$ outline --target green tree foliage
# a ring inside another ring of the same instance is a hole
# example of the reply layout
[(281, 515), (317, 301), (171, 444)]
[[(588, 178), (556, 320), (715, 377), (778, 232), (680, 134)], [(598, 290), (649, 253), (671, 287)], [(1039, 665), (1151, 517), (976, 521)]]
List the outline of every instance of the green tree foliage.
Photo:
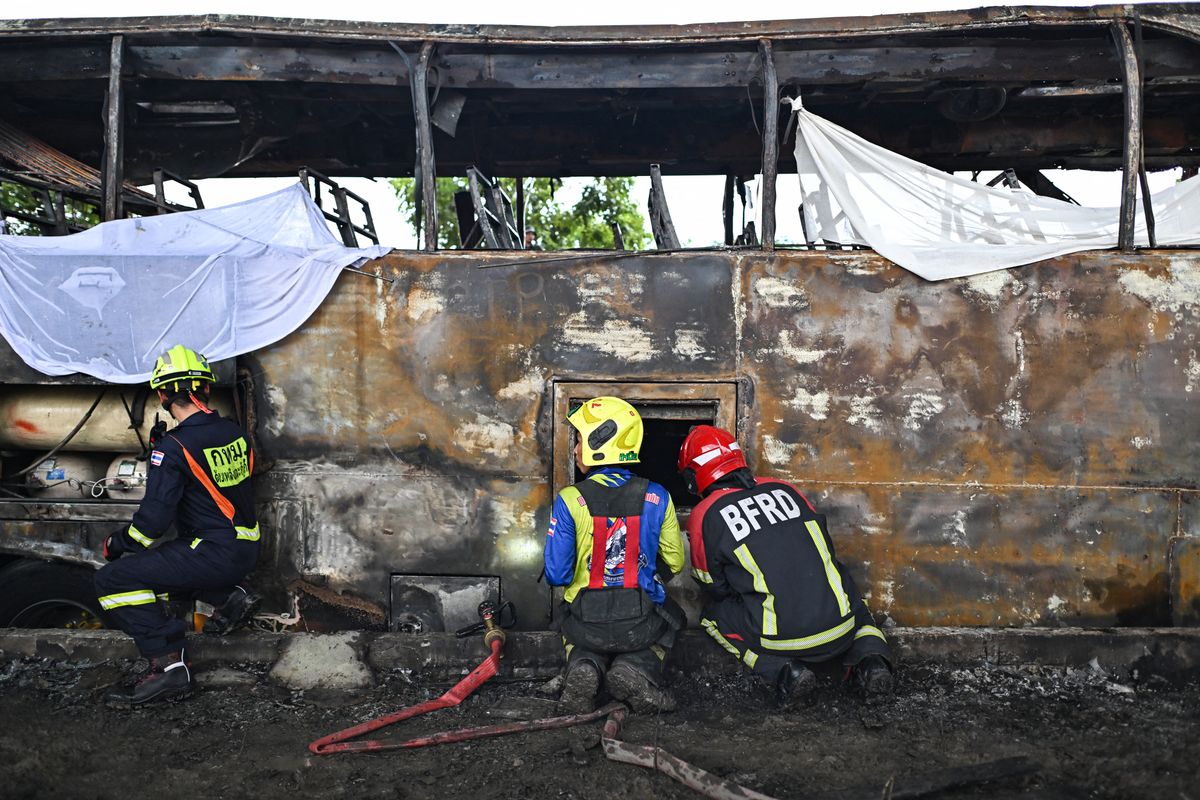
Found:
[[(593, 178), (583, 189), (577, 202), (568, 207), (555, 198), (562, 181), (550, 178), (526, 179), (526, 226), (534, 229), (537, 245), (546, 250), (581, 248), (609, 249), (614, 246), (613, 223), (619, 224), (626, 249), (643, 249), (651, 242), (642, 212), (631, 196), (635, 180), (631, 177)], [(460, 245), (453, 199), (455, 192), (467, 190), (466, 178), (438, 178), (438, 246), (445, 248), (456, 248)], [(414, 181), (408, 177), (389, 181), (398, 196), (400, 212), (415, 226), (417, 217), (414, 196)], [(500, 185), (515, 204), (516, 179), (501, 178)]]
[(0, 215), (3, 215), (6, 226), (5, 233), (19, 235), (36, 235), (41, 232), (35, 225), (8, 215), (9, 211), (25, 211), (31, 213), (37, 213), (40, 208), (40, 204), (28, 187), (6, 182), (0, 182)]
[[(5, 220), (8, 234), (17, 235), (42, 235), (44, 232), (40, 226), (12, 215), (14, 211), (42, 217), (50, 217), (50, 210), (44, 208), (40, 193), (20, 184), (0, 181), (0, 214)], [(74, 200), (68, 199), (64, 206), (64, 213), (69, 224), (81, 227), (90, 227), (99, 223), (99, 212), (94, 206)]]

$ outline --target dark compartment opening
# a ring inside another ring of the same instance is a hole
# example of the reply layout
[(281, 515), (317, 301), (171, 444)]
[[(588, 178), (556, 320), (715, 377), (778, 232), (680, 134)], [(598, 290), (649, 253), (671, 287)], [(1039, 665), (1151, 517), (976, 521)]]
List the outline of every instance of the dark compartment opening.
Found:
[[(683, 419), (657, 418), (645, 416), (649, 411), (636, 401), (634, 405), (643, 413), (644, 436), (640, 454), (640, 463), (627, 465), (630, 470), (640, 476), (659, 483), (667, 489), (677, 510), (693, 507), (701, 499), (687, 490), (676, 469), (678, 454), (684, 440), (693, 426), (701, 424), (713, 424), (713, 418)], [(573, 482), (578, 482), (586, 477), (576, 467), (573, 472)]]

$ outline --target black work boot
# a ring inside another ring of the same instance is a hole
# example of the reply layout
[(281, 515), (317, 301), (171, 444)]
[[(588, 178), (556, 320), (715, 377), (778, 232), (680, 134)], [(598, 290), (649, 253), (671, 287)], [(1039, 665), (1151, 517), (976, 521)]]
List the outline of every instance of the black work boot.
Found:
[(131, 688), (114, 691), (106, 696), (107, 705), (130, 708), (157, 702), (182, 700), (190, 696), (195, 685), (188, 665), (183, 659), (183, 651), (177, 651), (150, 660), (150, 668), (145, 674), (138, 678)]
[(204, 626), (203, 631), (206, 635), (217, 635), (224, 636), (248, 624), (261, 603), (261, 598), (253, 591), (237, 585), (223, 604), (217, 608)]
[(894, 677), (885, 659), (878, 655), (872, 655), (864, 658), (854, 666), (853, 671), (854, 682), (863, 696), (869, 699), (881, 697), (891, 694), (894, 688)]
[(810, 669), (802, 664), (794, 662), (790, 662), (778, 670), (774, 685), (774, 705), (776, 709), (793, 710), (812, 701), (816, 687), (816, 676)]
[(594, 710), (596, 694), (600, 684), (600, 672), (592, 662), (581, 660), (569, 666), (565, 675), (560, 698), (560, 702), (566, 710), (573, 714), (584, 714)]
[(676, 710), (676, 701), (672, 694), (656, 685), (654, 681), (642, 671), (628, 662), (618, 661), (611, 666), (605, 677), (605, 683), (608, 693), (615, 699), (626, 703), (636, 712), (672, 711)]

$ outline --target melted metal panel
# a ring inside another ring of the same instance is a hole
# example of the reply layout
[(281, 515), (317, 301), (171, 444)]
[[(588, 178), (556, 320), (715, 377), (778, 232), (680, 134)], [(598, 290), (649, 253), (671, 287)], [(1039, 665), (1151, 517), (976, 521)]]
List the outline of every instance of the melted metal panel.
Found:
[(850, 566), (872, 611), (915, 625), (1168, 625), (1166, 543), (1176, 515), (1176, 497), (1171, 492), (1033, 487), (954, 487), (947, 485), (807, 485), (800, 479), (802, 492), (813, 486), (810, 499), (827, 514), (840, 559)]
[(1174, 538), (1171, 543), (1171, 608), (1173, 625), (1200, 625), (1200, 537), (1194, 536)]
[(745, 307), (743, 365), (756, 379), (763, 465), (828, 480), (1196, 487), (1200, 437), (1177, 435), (1193, 423), (1200, 380), (1195, 353), (1200, 321), (1200, 283), (1195, 255), (1148, 255), (1129, 260), (1098, 254), (1059, 258), (1031, 267), (930, 284), (905, 275), (874, 255), (825, 258), (815, 255), (786, 259), (753, 259), (741, 277)]
[(551, 438), (544, 425), (552, 377), (676, 379), (686, 374), (702, 378), (733, 375), (731, 275), (725, 258), (624, 260), (620, 265), (585, 263), (568, 269), (539, 267), (480, 270), (481, 257), (403, 256), (377, 261), (394, 286), (348, 274), (304, 328), (281, 343), (256, 353), (261, 447), (275, 462), (269, 492), (297, 499), (308, 522), (302, 532), (285, 532), (280, 548), (291, 555), (290, 573), (383, 602), (383, 582), (373, 577), (393, 573), (501, 575), (525, 625), (539, 626), (550, 608), (544, 585), (536, 584), (550, 501)]
[(837, 547), (877, 611), (902, 624), (1158, 624), (1170, 617), (1168, 543), (1196, 492), (1198, 455), (1196, 334), (1200, 331), (1200, 255), (1165, 251), (1126, 257), (1094, 252), (964, 280), (926, 284), (871, 254), (676, 255), (521, 266), (521, 257), (495, 270), (496, 256), (401, 254), (377, 262), (394, 286), (347, 274), (308, 325), (281, 343), (256, 353), (263, 447), (276, 460), (267, 493), (301, 508), (290, 517), (308, 520), (302, 532), (280, 530), (281, 570), (384, 603), (386, 574), (395, 573), (500, 575), (527, 628), (545, 624), (550, 600), (538, 577), (553, 474), (551, 387), (555, 381), (748, 382), (747, 405), (738, 404), (748, 452), (759, 472), (796, 481), (829, 514)]

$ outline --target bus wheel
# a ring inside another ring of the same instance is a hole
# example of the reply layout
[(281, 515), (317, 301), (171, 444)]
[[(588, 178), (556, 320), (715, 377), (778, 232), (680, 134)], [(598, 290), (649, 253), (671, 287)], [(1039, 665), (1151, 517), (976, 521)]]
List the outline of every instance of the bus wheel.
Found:
[(0, 569), (0, 626), (30, 628), (98, 629), (104, 627), (93, 581), (95, 571), (88, 567), (30, 559), (18, 559)]

